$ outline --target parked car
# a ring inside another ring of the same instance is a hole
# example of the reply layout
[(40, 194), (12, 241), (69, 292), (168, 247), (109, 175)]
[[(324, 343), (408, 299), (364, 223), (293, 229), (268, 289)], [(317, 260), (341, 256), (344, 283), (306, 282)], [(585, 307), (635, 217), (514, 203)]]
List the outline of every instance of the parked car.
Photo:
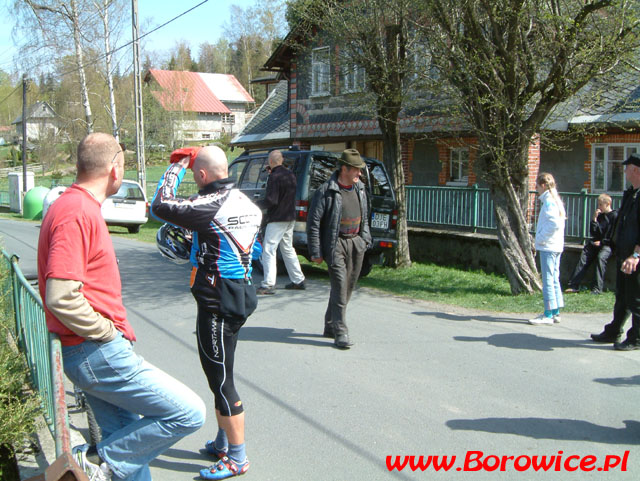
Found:
[(144, 224), (148, 221), (148, 205), (145, 193), (138, 182), (124, 179), (117, 193), (109, 197), (103, 202), (101, 210), (107, 225), (126, 227), (130, 233), (135, 233), (139, 232), (140, 226)]
[[(362, 157), (368, 167), (363, 172), (361, 178), (367, 188), (369, 203), (370, 225), (373, 242), (371, 249), (365, 255), (361, 275), (367, 275), (373, 264), (382, 263), (384, 255), (396, 246), (397, 205), (388, 174), (382, 162), (372, 158)], [(309, 255), (307, 245), (306, 222), (309, 208), (315, 190), (327, 180), (336, 169), (340, 154), (325, 151), (299, 150), (293, 147), (278, 148), (283, 154), (285, 166), (295, 173), (297, 180), (296, 205), (297, 218), (293, 236), (293, 244), (298, 254), (303, 255), (308, 259)], [(268, 165), (267, 158), (270, 151), (275, 148), (255, 150), (247, 150), (232, 162), (229, 168), (229, 177), (235, 181), (238, 188), (254, 201), (264, 198), (268, 173), (266, 169)]]

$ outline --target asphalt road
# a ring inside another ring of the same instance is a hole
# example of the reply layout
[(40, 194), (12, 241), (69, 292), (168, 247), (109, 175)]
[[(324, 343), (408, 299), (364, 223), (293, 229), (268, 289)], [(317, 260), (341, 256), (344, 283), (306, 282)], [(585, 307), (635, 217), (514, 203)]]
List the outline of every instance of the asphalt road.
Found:
[[(531, 479), (640, 479), (640, 426), (638, 410), (640, 352), (621, 352), (587, 341), (589, 332), (598, 332), (609, 315), (564, 315), (561, 324), (550, 326), (528, 326), (526, 315), (467, 311), (454, 307), (395, 298), (367, 289), (357, 289), (347, 311), (354, 345), (350, 351), (339, 351), (321, 335), (329, 285), (322, 280), (313, 280), (305, 292), (278, 290), (275, 296), (261, 297), (258, 308), (241, 331), (236, 360), (236, 382), (246, 408), (247, 452), (253, 466), (243, 479), (266, 480), (337, 480), (436, 479), (458, 480)], [(124, 301), (139, 339), (135, 349), (148, 360), (187, 384), (208, 402), (208, 417), (205, 428), (181, 441), (151, 464), (155, 481), (191, 480), (211, 460), (199, 450), (216, 432), (212, 398), (199, 365), (194, 335), (195, 305), (187, 287), (188, 269), (163, 260), (153, 245), (113, 237), (122, 273)], [(37, 225), (0, 219), (0, 230), (6, 250), (19, 252), (25, 273), (34, 267)], [(386, 456), (438, 456), (457, 457), (451, 470), (435, 474), (432, 465), (424, 471), (387, 471)], [(542, 454), (561, 460), (547, 471), (516, 470)], [(621, 471), (622, 462), (609, 471), (602, 470), (607, 455), (625, 457), (626, 472)], [(482, 452), (483, 469), (463, 472), (466, 457), (468, 468), (478, 468), (478, 452)], [(288, 282), (280, 276), (279, 287)]]

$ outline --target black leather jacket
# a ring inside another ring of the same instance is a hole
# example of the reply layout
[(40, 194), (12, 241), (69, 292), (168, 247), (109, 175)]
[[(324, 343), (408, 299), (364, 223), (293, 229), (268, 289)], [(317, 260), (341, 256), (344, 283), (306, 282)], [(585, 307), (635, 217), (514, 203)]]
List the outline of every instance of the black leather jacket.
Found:
[[(333, 252), (339, 236), (342, 211), (342, 197), (337, 180), (338, 176), (338, 170), (323, 185), (318, 188), (313, 197), (307, 220), (307, 239), (308, 247), (311, 258), (323, 258), (330, 265), (333, 260)], [(372, 240), (369, 225), (368, 202), (364, 184), (360, 181), (354, 184), (360, 203), (361, 215), (361, 222), (359, 234), (370, 249)]]

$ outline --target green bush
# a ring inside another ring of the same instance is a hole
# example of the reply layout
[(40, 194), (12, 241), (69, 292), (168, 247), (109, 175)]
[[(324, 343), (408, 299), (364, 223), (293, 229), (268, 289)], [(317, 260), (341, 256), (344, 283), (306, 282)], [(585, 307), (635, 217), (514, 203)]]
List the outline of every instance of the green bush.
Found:
[[(14, 321), (10, 295), (11, 289), (2, 289), (0, 296), (0, 479), (4, 481), (20, 480), (15, 457), (20, 454), (36, 430), (37, 424), (36, 419), (40, 412), (40, 407), (37, 396), (31, 391), (25, 389), (28, 379), (28, 370), (23, 355), (17, 350), (13, 341), (13, 329)], [(8, 270), (4, 262), (0, 259), (0, 285), (7, 286)]]

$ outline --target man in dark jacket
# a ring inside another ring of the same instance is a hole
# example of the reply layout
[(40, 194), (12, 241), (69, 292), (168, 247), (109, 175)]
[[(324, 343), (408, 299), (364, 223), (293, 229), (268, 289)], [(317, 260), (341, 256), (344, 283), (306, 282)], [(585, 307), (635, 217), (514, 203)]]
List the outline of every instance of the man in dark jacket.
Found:
[(304, 278), (296, 252), (292, 245), (295, 216), (296, 176), (284, 166), (282, 153), (278, 150), (274, 150), (269, 153), (268, 161), (271, 171), (267, 183), (265, 199), (257, 203), (259, 207), (266, 208), (266, 225), (263, 243), (262, 262), (264, 273), (262, 284), (257, 290), (258, 295), (267, 295), (275, 293), (277, 269), (277, 261), (276, 256), (279, 245), (281, 254), (291, 282), (285, 286), (285, 289), (305, 290)]
[(591, 264), (596, 261), (595, 283), (592, 289), (592, 294), (600, 294), (603, 289), (605, 274), (608, 260), (612, 253), (612, 235), (618, 212), (611, 209), (612, 200), (608, 194), (601, 194), (598, 198), (597, 202), (598, 206), (590, 223), (590, 231), (592, 238), (585, 244), (578, 263), (568, 284), (568, 288), (564, 292), (571, 293), (578, 292), (580, 284)]
[[(617, 258), (616, 297), (612, 322), (604, 326), (603, 333), (590, 335), (594, 342), (613, 343), (615, 349), (624, 351), (640, 349), (640, 278), (638, 266), (640, 259), (640, 154), (633, 154), (623, 163), (625, 167), (625, 175), (631, 186), (625, 191), (613, 235)], [(623, 326), (630, 313), (632, 317), (632, 326), (627, 332), (626, 341), (618, 342), (623, 331)]]
[(325, 315), (324, 337), (334, 337), (337, 348), (346, 349), (351, 346), (346, 323), (346, 307), (360, 273), (365, 252), (371, 243), (368, 216), (367, 199), (364, 185), (359, 179), (362, 170), (366, 166), (356, 149), (347, 149), (342, 153), (339, 168), (315, 193), (310, 207), (307, 224), (308, 247), (312, 261), (319, 264), (324, 260), (328, 266), (331, 288), (328, 306)]

